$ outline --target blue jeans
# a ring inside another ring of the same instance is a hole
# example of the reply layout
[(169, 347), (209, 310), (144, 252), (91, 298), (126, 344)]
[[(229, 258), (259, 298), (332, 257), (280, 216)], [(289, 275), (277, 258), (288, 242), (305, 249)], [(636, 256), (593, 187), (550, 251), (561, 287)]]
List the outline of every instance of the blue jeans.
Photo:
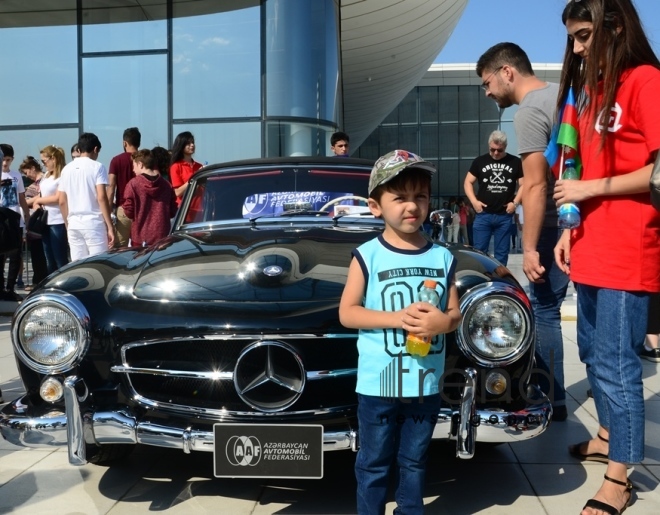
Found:
[(389, 473), (392, 462), (396, 457), (396, 483), (395, 498), (397, 506), (393, 513), (410, 514), (420, 514), (424, 512), (423, 497), (427, 451), (440, 409), (440, 395), (425, 396), (421, 399), (415, 398), (397, 399), (362, 395), (358, 394), (359, 448), (355, 466), (355, 471), (357, 482), (357, 506), (359, 514), (384, 514), (385, 508)]
[(548, 373), (553, 380), (551, 385), (547, 377), (539, 375), (539, 386), (547, 395), (554, 406), (565, 405), (564, 368), (563, 364), (564, 358), (563, 340), (561, 329), (561, 306), (565, 298), (569, 281), (568, 275), (561, 271), (555, 262), (554, 255), (554, 248), (561, 232), (556, 228), (542, 228), (537, 247), (540, 258), (540, 262), (546, 271), (543, 277), (544, 283), (529, 283), (530, 289), (530, 298), (535, 318), (536, 328), (536, 355), (538, 367)]
[(64, 223), (50, 226), (49, 229), (42, 237), (42, 241), (47, 264), (48, 274), (51, 274), (68, 263), (68, 246), (66, 229)]
[(494, 258), (506, 266), (508, 261), (512, 220), (513, 214), (492, 214), (483, 212), (476, 214), (472, 229), (473, 235), (474, 247), (481, 251), (488, 253), (491, 236), (494, 237)]
[(639, 355), (644, 344), (648, 312), (649, 293), (631, 292), (601, 288), (577, 284), (578, 298), (577, 334), (580, 359), (586, 366), (587, 376), (591, 386), (600, 425), (609, 431), (609, 459), (621, 463), (640, 463), (644, 458), (644, 438), (645, 420), (641, 361)]

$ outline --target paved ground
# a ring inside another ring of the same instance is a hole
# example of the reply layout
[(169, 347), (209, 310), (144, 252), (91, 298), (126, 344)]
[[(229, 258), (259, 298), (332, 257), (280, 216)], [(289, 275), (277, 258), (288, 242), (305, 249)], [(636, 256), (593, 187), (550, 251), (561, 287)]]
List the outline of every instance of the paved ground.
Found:
[[(179, 451), (143, 448), (136, 452), (123, 464), (110, 468), (91, 465), (73, 467), (68, 464), (66, 449), (51, 450), (18, 448), (4, 441), (0, 443), (0, 513), (40, 515), (107, 514), (114, 515), (159, 512), (170, 514), (349, 514), (354, 512), (353, 454), (349, 452), (326, 453), (325, 477), (321, 480), (282, 480), (278, 481), (217, 479), (213, 477), (211, 455), (206, 453), (185, 455)], [(541, 513), (556, 515), (578, 513), (586, 500), (595, 493), (601, 483), (605, 465), (596, 463), (582, 464), (571, 458), (566, 449), (569, 444), (581, 441), (594, 434), (597, 426), (593, 401), (586, 396), (587, 384), (583, 366), (578, 359), (575, 337), (575, 302), (570, 293), (564, 307), (563, 331), (565, 344), (569, 418), (566, 422), (554, 424), (539, 438), (514, 445), (478, 446), (475, 458), (468, 461), (456, 460), (451, 444), (434, 444), (428, 467), (427, 497), (428, 513), (471, 514), (518, 514)], [(630, 515), (656, 515), (660, 510), (660, 378), (655, 364), (644, 361), (646, 408), (646, 461), (630, 469), (630, 478), (637, 486)], [(0, 382), (5, 400), (17, 397), (23, 391), (17, 374), (9, 336), (10, 318), (0, 316)], [(509, 264), (513, 272), (520, 277), (520, 255), (512, 255)], [(392, 513), (395, 504), (389, 502), (388, 513)]]

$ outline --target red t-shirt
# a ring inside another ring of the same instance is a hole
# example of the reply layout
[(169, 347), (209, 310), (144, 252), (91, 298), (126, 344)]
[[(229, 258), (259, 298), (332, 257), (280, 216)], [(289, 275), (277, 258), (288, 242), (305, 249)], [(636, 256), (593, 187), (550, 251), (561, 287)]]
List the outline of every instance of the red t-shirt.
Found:
[[(172, 164), (170, 168), (170, 177), (171, 183), (174, 189), (178, 188), (189, 181), (193, 174), (203, 166), (200, 163), (193, 161), (192, 165), (184, 160), (180, 160)], [(177, 195), (177, 205), (180, 205), (182, 198)]]
[[(580, 202), (582, 224), (571, 233), (571, 279), (578, 283), (618, 290), (660, 292), (660, 213), (650, 205), (650, 192), (634, 195), (602, 196)], [(622, 73), (615, 103), (609, 120), (608, 133), (603, 149), (599, 150), (600, 134), (593, 125), (589, 110), (579, 117), (579, 150), (583, 165), (582, 180), (610, 177), (632, 173), (652, 162), (652, 154), (660, 148), (660, 70), (650, 66), (640, 66)], [(597, 95), (603, 96), (600, 87)]]
[(115, 206), (122, 206), (124, 201), (124, 191), (129, 181), (134, 178), (132, 154), (131, 152), (124, 152), (113, 157), (110, 163), (108, 174), (116, 176), (116, 197)]

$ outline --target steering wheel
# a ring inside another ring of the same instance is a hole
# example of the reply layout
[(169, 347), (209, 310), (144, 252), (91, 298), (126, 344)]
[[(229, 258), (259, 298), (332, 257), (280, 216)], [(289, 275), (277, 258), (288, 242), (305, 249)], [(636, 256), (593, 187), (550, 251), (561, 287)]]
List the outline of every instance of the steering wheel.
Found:
[(339, 202), (346, 200), (358, 200), (363, 201), (368, 204), (368, 199), (360, 196), (352, 195), (347, 195), (349, 196), (344, 196), (336, 198), (328, 202), (321, 207), (318, 211), (324, 211), (331, 206)]

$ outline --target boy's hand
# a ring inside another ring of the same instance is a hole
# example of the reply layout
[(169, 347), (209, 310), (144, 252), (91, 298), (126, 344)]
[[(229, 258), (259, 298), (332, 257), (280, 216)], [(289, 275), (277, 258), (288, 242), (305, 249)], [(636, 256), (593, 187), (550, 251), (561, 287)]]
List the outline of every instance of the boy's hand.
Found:
[(423, 338), (431, 338), (442, 332), (444, 319), (447, 315), (434, 306), (426, 302), (415, 302), (403, 310), (404, 314), (402, 318), (402, 328), (405, 330)]

